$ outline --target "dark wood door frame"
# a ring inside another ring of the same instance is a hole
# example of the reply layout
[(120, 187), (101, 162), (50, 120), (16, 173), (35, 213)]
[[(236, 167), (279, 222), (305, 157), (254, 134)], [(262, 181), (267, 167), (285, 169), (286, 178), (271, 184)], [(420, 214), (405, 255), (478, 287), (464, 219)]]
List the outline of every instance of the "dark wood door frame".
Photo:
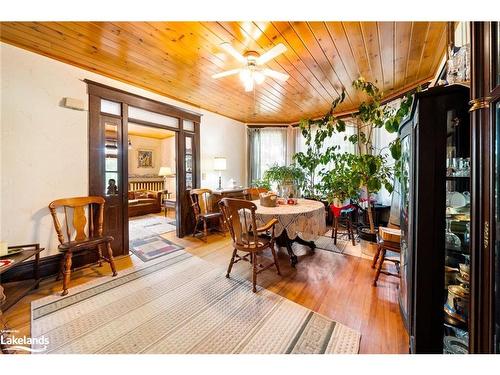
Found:
[(495, 162), (495, 143), (496, 137), (494, 125), (495, 107), (489, 104), (500, 101), (500, 86), (496, 84), (495, 69), (495, 56), (499, 51), (494, 50), (497, 23), (487, 22), (472, 22), (471, 43), (471, 99), (472, 148), (473, 194), (471, 198), (473, 212), (476, 216), (471, 222), (471, 301), (470, 324), (470, 353), (494, 353), (494, 303), (495, 219), (495, 183), (496, 179)]
[[(194, 171), (193, 178), (193, 187), (199, 187), (200, 179), (200, 154), (199, 150), (200, 140), (200, 127), (201, 115), (197, 113), (130, 93), (89, 80), (85, 80), (88, 86), (89, 102), (89, 136), (103, 114), (100, 113), (100, 100), (104, 99), (120, 103), (122, 104), (123, 140), (121, 145), (123, 160), (127, 160), (128, 146), (125, 141), (128, 137), (128, 122), (132, 121), (141, 124), (170, 130), (176, 132), (176, 180), (177, 184), (176, 191), (177, 200), (176, 205), (176, 216), (177, 236), (182, 237), (191, 232), (190, 207), (187, 203), (188, 199), (185, 181), (185, 136), (190, 135), (194, 137), (195, 157), (193, 164)], [(176, 118), (180, 121), (178, 128), (158, 124), (154, 124), (131, 118), (127, 118), (128, 106), (132, 106)], [(89, 191), (94, 192), (96, 186), (101, 187), (103, 175), (98, 168), (94, 169), (96, 162), (89, 161)], [(123, 178), (122, 190), (124, 213), (128, 219), (127, 207), (128, 203), (128, 187), (126, 178)], [(194, 122), (194, 131), (185, 130), (183, 125), (185, 120)], [(123, 229), (124, 236), (128, 235), (128, 220), (124, 220)], [(123, 176), (128, 176), (127, 169), (122, 169)], [(93, 150), (91, 149), (90, 159), (101, 154), (92, 154)], [(128, 236), (126, 245), (128, 250)], [(91, 143), (91, 137), (88, 142)]]

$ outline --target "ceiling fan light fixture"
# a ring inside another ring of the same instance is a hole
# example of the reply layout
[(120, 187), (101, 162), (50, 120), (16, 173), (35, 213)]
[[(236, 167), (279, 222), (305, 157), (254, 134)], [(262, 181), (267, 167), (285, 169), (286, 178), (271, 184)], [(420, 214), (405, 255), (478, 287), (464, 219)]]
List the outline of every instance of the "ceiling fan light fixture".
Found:
[(245, 82), (244, 83), (245, 90), (246, 92), (250, 92), (253, 91), (254, 87), (254, 82), (252, 78), (251, 80), (249, 80)]
[(242, 68), (239, 75), (241, 81), (244, 83), (251, 81), (253, 79), (252, 76), (252, 72), (247, 68)]
[(255, 71), (254, 74), (254, 79), (256, 83), (260, 85), (261, 84), (265, 81), (265, 76), (262, 72), (258, 71)]

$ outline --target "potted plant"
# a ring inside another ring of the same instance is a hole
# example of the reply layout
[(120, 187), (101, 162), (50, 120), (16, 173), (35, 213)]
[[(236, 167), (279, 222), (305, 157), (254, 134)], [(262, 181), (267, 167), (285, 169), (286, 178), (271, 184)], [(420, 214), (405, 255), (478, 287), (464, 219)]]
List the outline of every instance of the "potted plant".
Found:
[(318, 186), (318, 189), (329, 204), (333, 204), (338, 207), (342, 206), (347, 200), (357, 200), (359, 196), (359, 185), (353, 182), (353, 171), (351, 167), (355, 159), (356, 155), (345, 152), (343, 153), (332, 153), (330, 159), (329, 169), (320, 172), (321, 181)]
[(282, 166), (275, 164), (265, 171), (263, 180), (268, 182), (269, 184), (273, 182), (277, 183), (278, 195), (281, 196), (294, 197), (298, 195), (297, 192), (302, 185), (305, 178), (303, 171), (300, 168), (293, 164), (288, 166)]
[(271, 190), (270, 182), (268, 180), (262, 179), (254, 179), (251, 183), (251, 187), (256, 188), (262, 188), (264, 189)]
[(345, 124), (342, 120), (337, 118), (333, 113), (337, 106), (345, 100), (345, 90), (342, 90), (341, 95), (333, 101), (330, 110), (321, 118), (315, 120), (307, 119), (301, 120), (299, 125), (301, 132), (305, 139), (306, 150), (303, 152), (299, 152), (293, 155), (293, 160), (304, 170), (304, 186), (303, 193), (305, 197), (313, 199), (321, 199), (320, 195), (318, 175), (323, 171), (319, 168), (326, 166), (331, 160), (332, 155), (335, 153), (336, 146), (331, 146), (324, 150), (323, 146), (325, 139), (331, 137), (335, 131), (340, 132), (345, 131)]
[[(382, 104), (383, 94), (376, 85), (361, 78), (353, 82), (353, 87), (365, 94), (368, 100), (361, 102), (357, 112), (353, 116), (357, 123), (357, 134), (344, 138), (357, 146), (357, 154), (352, 160), (352, 180), (354, 185), (358, 186), (363, 191), (367, 200), (368, 228), (361, 228), (360, 238), (374, 242), (376, 241), (376, 229), (374, 224), (372, 208), (370, 202), (371, 195), (379, 190), (384, 186), (389, 192), (393, 192), (393, 185), (394, 165), (388, 165), (387, 157), (383, 150), (377, 149), (373, 146), (373, 129), (384, 127), (387, 132), (393, 133), (398, 131), (401, 122), (410, 111), (413, 98), (409, 95), (405, 96), (398, 107), (390, 107)], [(392, 157), (398, 165), (401, 155), (401, 147), (399, 139), (395, 139), (388, 147)]]

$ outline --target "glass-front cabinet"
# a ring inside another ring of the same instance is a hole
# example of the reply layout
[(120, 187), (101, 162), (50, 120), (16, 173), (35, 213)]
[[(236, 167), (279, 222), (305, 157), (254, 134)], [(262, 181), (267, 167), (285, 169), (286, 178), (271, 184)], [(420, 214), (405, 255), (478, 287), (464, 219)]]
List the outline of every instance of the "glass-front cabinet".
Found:
[(410, 352), (415, 353), (468, 353), (469, 269), (470, 255), (470, 157), (470, 131), (468, 107), (469, 91), (467, 87), (456, 84), (431, 88), (416, 95), (411, 117), (401, 127), (399, 135), (402, 153), (400, 176), (401, 188), (401, 249), (400, 272), (401, 278), (399, 296), (400, 308), (410, 334)]
[(445, 295), (443, 307), (444, 313), (443, 350), (447, 354), (468, 353), (470, 289), (470, 231), (471, 209), (470, 202), (471, 198), (470, 147), (470, 130), (467, 112), (458, 106), (446, 111), (446, 188), (446, 221), (444, 255), (445, 259), (444, 282), (444, 291)]

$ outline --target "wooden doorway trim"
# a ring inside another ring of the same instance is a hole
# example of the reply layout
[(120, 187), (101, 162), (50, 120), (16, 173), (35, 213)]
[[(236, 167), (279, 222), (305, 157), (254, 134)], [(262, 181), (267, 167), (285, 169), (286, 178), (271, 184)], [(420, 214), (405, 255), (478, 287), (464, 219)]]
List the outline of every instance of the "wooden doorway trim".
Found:
[[(193, 138), (193, 174), (192, 183), (194, 188), (199, 187), (201, 174), (200, 169), (200, 130), (201, 114), (137, 95), (89, 80), (83, 80), (87, 83), (89, 98), (89, 192), (94, 193), (101, 191), (98, 195), (102, 195), (102, 189), (104, 176), (102, 168), (103, 163), (102, 156), (103, 139), (97, 134), (102, 116), (111, 116), (100, 112), (101, 99), (109, 100), (121, 104), (121, 116), (115, 116), (122, 120), (122, 132), (120, 148), (123, 161), (128, 160), (128, 131), (128, 106), (132, 106), (164, 115), (177, 118), (179, 122), (178, 128), (157, 124), (146, 124), (176, 132), (176, 198), (176, 228), (178, 237), (182, 237), (192, 232), (192, 216), (188, 193), (186, 189), (185, 150), (185, 138), (188, 136)], [(122, 221), (123, 255), (128, 254), (128, 164), (124, 162), (121, 171), (124, 177), (121, 181), (122, 200), (121, 200), (123, 220)], [(184, 121), (194, 122), (194, 130), (184, 130)]]

